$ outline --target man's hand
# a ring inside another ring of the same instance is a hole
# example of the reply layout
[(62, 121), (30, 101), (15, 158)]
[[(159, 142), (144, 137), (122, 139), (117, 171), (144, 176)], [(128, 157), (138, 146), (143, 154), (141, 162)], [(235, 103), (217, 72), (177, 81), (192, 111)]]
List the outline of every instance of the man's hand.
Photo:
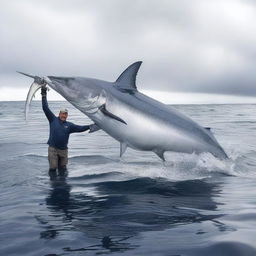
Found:
[(101, 128), (96, 125), (96, 124), (92, 124), (88, 126), (90, 127), (89, 133), (90, 133), (100, 130)]
[(42, 97), (45, 96), (46, 96), (47, 92), (47, 87), (46, 86), (42, 86), (41, 89), (41, 93)]

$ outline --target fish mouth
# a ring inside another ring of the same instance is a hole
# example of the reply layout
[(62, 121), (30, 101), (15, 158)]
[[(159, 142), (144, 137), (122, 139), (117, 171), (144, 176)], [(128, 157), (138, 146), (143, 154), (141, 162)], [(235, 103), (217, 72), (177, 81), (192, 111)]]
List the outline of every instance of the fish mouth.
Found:
[(44, 77), (44, 79), (47, 84), (51, 88), (63, 97), (69, 101), (70, 99), (75, 98), (73, 94), (75, 93), (67, 89), (68, 87), (69, 86), (65, 84), (62, 79), (57, 78), (52, 76), (46, 76), (48, 77)]
[[(89, 114), (95, 114), (99, 109), (102, 105), (106, 104), (107, 99), (106, 94), (107, 93), (103, 90), (98, 94), (96, 95), (92, 93), (90, 93), (86, 96), (82, 97), (82, 95), (78, 98), (77, 90), (73, 89), (70, 89), (69, 87), (71, 82), (75, 79), (71, 77), (61, 77), (49, 76), (44, 79), (45, 80), (49, 86), (75, 106)], [(69, 88), (69, 92), (67, 89), (65, 92), (65, 88)]]
[(58, 88), (57, 90), (58, 86), (54, 83), (59, 83), (56, 81), (56, 82), (52, 79), (51, 78), (50, 76), (46, 76), (48, 77), (44, 77), (45, 82), (53, 89), (57, 92), (58, 92)]
[(67, 85), (75, 79), (74, 77), (63, 77), (51, 76), (47, 76), (47, 78), (51, 81), (56, 82), (60, 84), (67, 84)]
[(46, 76), (48, 77), (43, 77), (43, 78), (48, 85), (53, 89), (59, 93), (62, 93), (62, 89), (70, 86), (70, 82), (74, 80), (74, 78), (70, 77), (62, 77), (50, 76)]

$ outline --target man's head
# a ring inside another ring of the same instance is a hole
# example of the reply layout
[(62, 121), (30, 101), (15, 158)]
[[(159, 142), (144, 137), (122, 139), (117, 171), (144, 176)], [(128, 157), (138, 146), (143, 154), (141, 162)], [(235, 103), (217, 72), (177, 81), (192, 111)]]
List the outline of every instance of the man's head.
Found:
[(60, 110), (59, 115), (59, 119), (62, 121), (66, 121), (66, 120), (68, 116), (68, 110), (65, 108), (61, 109)]

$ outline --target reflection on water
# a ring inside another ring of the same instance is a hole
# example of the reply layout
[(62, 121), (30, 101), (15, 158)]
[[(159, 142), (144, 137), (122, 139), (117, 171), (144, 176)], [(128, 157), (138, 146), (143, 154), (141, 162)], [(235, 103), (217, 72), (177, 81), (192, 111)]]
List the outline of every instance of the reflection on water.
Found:
[(120, 252), (134, 249), (138, 246), (131, 246), (131, 244), (126, 242), (125, 241), (131, 237), (127, 237), (119, 239), (114, 239), (107, 236), (106, 236), (104, 237), (103, 237), (100, 244), (97, 244), (85, 247), (86, 248), (81, 248), (73, 249), (69, 247), (62, 248), (64, 249), (62, 250), (70, 252), (85, 251), (98, 251), (106, 249), (108, 253), (109, 252)]
[[(46, 203), (51, 211), (51, 213), (55, 212), (59, 214), (55, 216), (57, 217), (62, 216), (62, 218), (64, 225), (72, 220), (72, 216), (70, 216), (70, 196), (71, 186), (66, 182), (67, 172), (60, 172), (58, 175), (57, 172), (49, 172), (51, 188), (49, 191), (49, 194), (46, 199)], [(55, 222), (51, 223), (51, 221), (46, 221), (46, 223), (42, 222), (42, 218), (40, 218), (40, 223), (46, 224), (47, 230), (41, 232), (40, 237), (46, 239), (53, 239), (59, 234), (58, 229), (60, 229), (60, 227), (57, 228), (58, 224), (57, 223), (57, 226)], [(37, 219), (39, 219), (38, 216)]]
[[(142, 232), (151, 231), (159, 231), (169, 229), (178, 225), (208, 221), (213, 221), (220, 231), (228, 229), (225, 225), (215, 219), (221, 216), (217, 211), (213, 214), (217, 208), (217, 204), (213, 199), (220, 191), (219, 184), (215, 183), (208, 183), (207, 180), (197, 180), (173, 182), (163, 179), (140, 178), (124, 181), (106, 181), (83, 186), (83, 180), (74, 186), (83, 187), (80, 193), (76, 188), (72, 193), (73, 187), (69, 184), (67, 175), (52, 175), (50, 178), (50, 189), (46, 199), (47, 208), (50, 210), (50, 216), (46, 217), (47, 221), (42, 221), (43, 216), (39, 218), (44, 225), (45, 231), (41, 232), (41, 239), (54, 239), (63, 232), (76, 231), (82, 232), (88, 237), (96, 239), (99, 243), (90, 245), (82, 248), (76, 248), (64, 247), (64, 251), (92, 251), (96, 250), (122, 251), (136, 248), (138, 245), (129, 243), (129, 238), (133, 237)], [(98, 192), (94, 195), (90, 192), (86, 193), (86, 189), (91, 192), (92, 188)], [(203, 214), (209, 210), (211, 214)]]

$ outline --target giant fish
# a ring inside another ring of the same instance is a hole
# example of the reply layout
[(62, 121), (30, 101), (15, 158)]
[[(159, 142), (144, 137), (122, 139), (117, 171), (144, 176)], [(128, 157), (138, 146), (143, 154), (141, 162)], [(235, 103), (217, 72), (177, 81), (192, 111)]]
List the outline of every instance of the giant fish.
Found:
[(29, 106), (35, 92), (43, 86), (47, 85), (53, 89), (61, 95), (76, 108), (86, 115), (97, 125), (97, 129), (101, 129), (115, 139), (120, 142), (120, 156), (123, 155), (127, 147), (138, 150), (153, 152), (165, 162), (164, 152), (168, 151), (199, 154), (203, 152), (208, 152), (218, 158), (223, 159), (227, 158), (226, 153), (219, 144), (210, 129), (201, 126), (190, 118), (179, 112), (174, 108), (145, 95), (138, 91), (136, 84), (136, 76), (142, 62), (140, 61), (132, 64), (119, 76), (115, 82), (110, 82), (92, 78), (78, 77), (70, 77), (48, 76), (42, 77), (29, 75), (22, 72), (18, 72), (34, 79), (29, 91), (26, 102), (26, 117), (27, 115)]

